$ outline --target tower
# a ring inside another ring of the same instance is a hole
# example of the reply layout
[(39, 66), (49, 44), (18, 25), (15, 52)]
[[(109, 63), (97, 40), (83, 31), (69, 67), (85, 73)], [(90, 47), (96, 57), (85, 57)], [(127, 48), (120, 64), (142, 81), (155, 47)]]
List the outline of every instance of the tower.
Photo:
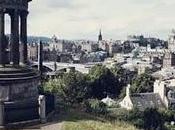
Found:
[(173, 52), (175, 51), (175, 30), (172, 30), (172, 32), (170, 36), (169, 35), (168, 44), (168, 49)]
[(169, 50), (167, 50), (164, 55), (163, 63), (163, 67), (166, 67), (164, 68), (169, 67), (175, 66), (175, 56), (174, 52), (173, 52)]
[(98, 37), (98, 41), (102, 41), (103, 40), (102, 36), (101, 29), (100, 29)]

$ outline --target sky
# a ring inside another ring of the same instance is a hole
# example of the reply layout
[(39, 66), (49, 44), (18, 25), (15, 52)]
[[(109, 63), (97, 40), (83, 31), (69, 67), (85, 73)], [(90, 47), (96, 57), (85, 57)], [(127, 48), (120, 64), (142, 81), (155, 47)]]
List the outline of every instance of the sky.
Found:
[(29, 6), (28, 29), (28, 34), (38, 36), (46, 36), (51, 37), (55, 35), (62, 39), (83, 39), (96, 40), (100, 29), (102, 29), (103, 39), (112, 39), (116, 40), (121, 39), (126, 39), (127, 35), (140, 34), (145, 35), (149, 37), (151, 36), (158, 37), (163, 39), (167, 39), (173, 28), (175, 28), (175, 14), (174, 16), (175, 8), (175, 0), (33, 0)]

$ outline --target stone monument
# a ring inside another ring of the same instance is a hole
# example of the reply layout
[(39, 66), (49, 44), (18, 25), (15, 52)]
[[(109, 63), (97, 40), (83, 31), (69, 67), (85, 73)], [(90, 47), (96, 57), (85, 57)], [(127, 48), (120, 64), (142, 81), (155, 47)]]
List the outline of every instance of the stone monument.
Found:
[[(28, 60), (27, 59), (27, 25), (28, 7), (28, 3), (32, 0), (0, 0), (0, 127), (11, 123), (23, 121), (30, 120), (34, 119), (38, 117), (38, 87), (40, 83), (40, 78), (39, 80), (40, 75), (38, 71), (33, 69), (27, 65)], [(10, 42), (6, 42), (5, 29), (5, 14), (9, 14), (11, 21), (11, 27)], [(20, 44), (21, 42), (22, 50), (19, 49)]]

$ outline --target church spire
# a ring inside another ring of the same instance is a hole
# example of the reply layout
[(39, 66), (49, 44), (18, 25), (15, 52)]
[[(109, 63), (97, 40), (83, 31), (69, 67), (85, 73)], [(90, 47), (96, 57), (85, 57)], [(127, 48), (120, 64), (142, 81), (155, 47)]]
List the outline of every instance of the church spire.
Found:
[(100, 28), (98, 39), (98, 41), (102, 41), (102, 33)]

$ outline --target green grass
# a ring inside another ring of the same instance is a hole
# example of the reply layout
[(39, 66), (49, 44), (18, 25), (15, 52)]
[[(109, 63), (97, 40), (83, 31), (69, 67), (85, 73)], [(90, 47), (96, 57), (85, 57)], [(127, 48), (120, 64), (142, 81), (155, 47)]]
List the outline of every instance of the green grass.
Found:
[(89, 120), (90, 121), (86, 121), (70, 122), (64, 122), (63, 129), (64, 130), (136, 130), (136, 128), (132, 126), (125, 123), (119, 122), (113, 123), (113, 124), (106, 122), (95, 121)]
[(138, 130), (133, 126), (124, 122), (121, 122), (117, 121), (111, 122), (101, 117), (96, 117), (89, 114), (78, 111), (72, 110), (64, 114), (64, 116), (62, 118), (64, 119), (63, 126), (63, 130)]

